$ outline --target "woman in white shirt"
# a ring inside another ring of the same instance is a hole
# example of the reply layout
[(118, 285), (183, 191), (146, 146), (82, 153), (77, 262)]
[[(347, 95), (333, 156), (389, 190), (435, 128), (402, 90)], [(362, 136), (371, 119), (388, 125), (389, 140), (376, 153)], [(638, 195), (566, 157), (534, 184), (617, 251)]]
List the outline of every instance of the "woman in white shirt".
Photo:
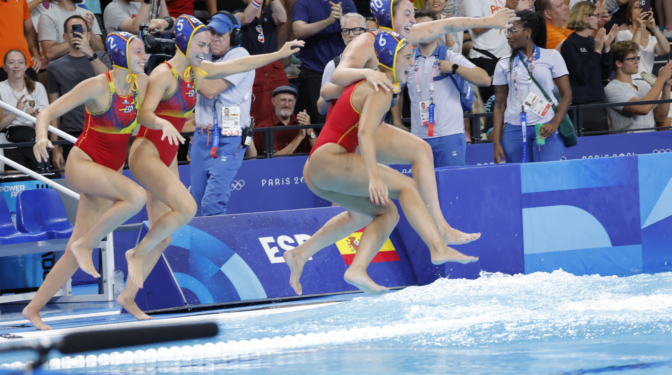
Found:
[[(30, 79), (25, 73), (27, 69), (26, 58), (20, 50), (11, 50), (5, 54), (3, 69), (7, 72), (8, 79), (0, 83), (0, 100), (32, 116), (36, 116), (39, 111), (47, 107), (49, 103), (47, 94), (43, 85)], [(34, 123), (8, 111), (3, 111), (0, 123), (0, 143), (10, 143), (35, 142), (35, 132)], [(23, 147), (19, 148), (4, 148), (4, 156), (33, 170), (38, 170), (38, 165), (31, 147)], [(5, 170), (15, 170), (9, 166), (5, 166)]]
[(631, 1), (626, 11), (627, 17), (632, 24), (628, 29), (622, 30), (617, 34), (616, 41), (632, 41), (636, 43), (640, 46), (639, 56), (640, 56), (639, 72), (632, 77), (635, 79), (642, 78), (642, 72), (652, 74), (656, 54), (658, 56), (670, 54), (670, 44), (666, 38), (656, 25), (655, 20), (651, 11), (642, 13), (640, 8), (639, 1)]
[[(507, 40), (512, 49), (512, 56), (503, 58), (497, 64), (493, 81), (496, 97), (493, 118), (494, 128), (493, 132), (494, 154), (495, 163), (507, 162), (511, 163), (549, 161), (559, 161), (564, 151), (564, 143), (557, 129), (566, 115), (572, 99), (572, 94), (567, 68), (561, 54), (557, 51), (543, 48), (546, 44), (546, 25), (542, 15), (527, 10), (516, 13), (520, 20), (513, 22), (513, 27), (507, 30)], [(550, 99), (555, 100), (552, 93), (555, 82), (562, 98), (555, 111), (545, 99), (546, 97), (530, 77), (534, 77)], [(526, 115), (527, 127), (522, 128), (522, 112)], [(537, 138), (535, 126), (543, 123)], [(542, 146), (541, 140), (546, 141)]]

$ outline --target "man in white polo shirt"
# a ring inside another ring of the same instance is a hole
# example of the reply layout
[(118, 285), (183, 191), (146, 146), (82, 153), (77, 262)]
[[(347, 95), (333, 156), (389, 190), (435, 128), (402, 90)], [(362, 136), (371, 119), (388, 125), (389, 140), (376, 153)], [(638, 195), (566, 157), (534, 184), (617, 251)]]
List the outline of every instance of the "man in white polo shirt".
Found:
[[(491, 82), (490, 78), (486, 71), (476, 66), (460, 54), (450, 51), (448, 47), (439, 44), (437, 38), (427, 42), (419, 44), (413, 55), (417, 65), (409, 74), (407, 85), (411, 106), (411, 132), (415, 135), (426, 140), (432, 146), (435, 167), (456, 166), (465, 166), (466, 140), (465, 136), (463, 111), (461, 103), (460, 92), (449, 75), (452, 74), (478, 86), (485, 87), (489, 86)], [(421, 9), (415, 12), (417, 24), (436, 20), (436, 15), (428, 9)], [(433, 116), (434, 123), (430, 122)]]

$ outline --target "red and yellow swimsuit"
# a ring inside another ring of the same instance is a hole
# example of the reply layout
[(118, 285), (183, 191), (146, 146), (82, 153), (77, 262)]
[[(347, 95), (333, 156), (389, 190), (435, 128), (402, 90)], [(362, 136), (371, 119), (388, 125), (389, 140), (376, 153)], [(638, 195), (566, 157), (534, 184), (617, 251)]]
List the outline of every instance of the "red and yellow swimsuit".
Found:
[(333, 108), (330, 112), (326, 122), (314, 146), (312, 148), (310, 155), (321, 146), (328, 143), (336, 143), (343, 147), (350, 153), (354, 153), (358, 145), (358, 127), (361, 113), (357, 111), (352, 103), (352, 97), (355, 90), (358, 86), (366, 81), (364, 80), (346, 87)]
[[(191, 72), (191, 81), (187, 82), (178, 74), (168, 62), (164, 62), (166, 63), (177, 80), (177, 88), (174, 93), (162, 99), (155, 110), (155, 115), (172, 123), (178, 132), (181, 132), (188, 116), (194, 111), (197, 99), (197, 91), (195, 73)], [(152, 142), (158, 150), (161, 159), (166, 166), (170, 166), (177, 154), (179, 145), (171, 145), (167, 139), (161, 140), (163, 133), (161, 130), (155, 130), (142, 126), (138, 134), (138, 138), (144, 138)]]
[(91, 113), (85, 108), (85, 123), (84, 130), (78, 139), (75, 145), (87, 154), (96, 163), (116, 171), (123, 167), (126, 159), (127, 146), (134, 129), (138, 125), (137, 118), (140, 105), (139, 94), (136, 88), (131, 96), (123, 97), (117, 93), (109, 71), (106, 75), (108, 80), (111, 97), (110, 103), (104, 111), (97, 113)]

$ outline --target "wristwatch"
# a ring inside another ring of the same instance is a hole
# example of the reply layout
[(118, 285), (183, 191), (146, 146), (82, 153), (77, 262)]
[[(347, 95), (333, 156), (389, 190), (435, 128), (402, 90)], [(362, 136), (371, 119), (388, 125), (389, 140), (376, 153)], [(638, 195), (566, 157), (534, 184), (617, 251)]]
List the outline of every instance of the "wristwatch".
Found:
[(455, 75), (459, 67), (459, 65), (457, 64), (453, 64), (452, 69), (452, 74)]
[(314, 132), (316, 131), (312, 131), (309, 135), (311, 139), (313, 139), (317, 137), (316, 133)]
[(96, 53), (94, 52), (92, 57), (88, 58), (88, 61), (92, 62), (93, 61), (97, 59), (98, 57)]

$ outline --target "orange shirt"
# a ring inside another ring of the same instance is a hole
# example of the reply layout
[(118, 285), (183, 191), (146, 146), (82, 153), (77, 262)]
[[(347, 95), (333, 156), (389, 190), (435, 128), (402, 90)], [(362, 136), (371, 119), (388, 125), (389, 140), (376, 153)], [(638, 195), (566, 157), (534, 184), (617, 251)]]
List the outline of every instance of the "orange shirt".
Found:
[(19, 49), (26, 57), (28, 67), (32, 67), (31, 57), (27, 41), (24, 35), (23, 22), (30, 19), (30, 13), (26, 0), (8, 0), (6, 1), (0, 1), (0, 14), (4, 14), (5, 16), (0, 17), (0, 68), (3, 66), (5, 53), (13, 49)]
[(575, 31), (569, 30), (563, 26), (561, 30), (551, 24), (547, 23), (547, 44), (546, 49), (554, 49), (563, 41), (570, 35)]

